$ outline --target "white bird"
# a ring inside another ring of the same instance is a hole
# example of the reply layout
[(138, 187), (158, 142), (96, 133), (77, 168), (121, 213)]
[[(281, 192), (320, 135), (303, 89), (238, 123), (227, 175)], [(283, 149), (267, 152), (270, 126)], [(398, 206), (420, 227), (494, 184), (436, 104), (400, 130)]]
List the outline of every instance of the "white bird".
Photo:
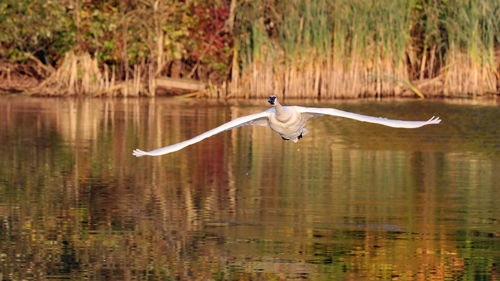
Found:
[(285, 140), (289, 140), (296, 142), (309, 132), (305, 127), (306, 121), (312, 117), (327, 115), (341, 117), (398, 128), (416, 128), (431, 124), (439, 124), (442, 120), (437, 117), (433, 117), (426, 121), (411, 121), (393, 120), (385, 118), (362, 115), (339, 110), (332, 108), (319, 108), (295, 106), (282, 106), (278, 101), (276, 96), (270, 96), (268, 101), (273, 107), (263, 112), (240, 117), (188, 140), (146, 152), (136, 148), (133, 153), (136, 157), (147, 156), (158, 156), (177, 151), (204, 139), (224, 131), (247, 125), (256, 125), (269, 127)]

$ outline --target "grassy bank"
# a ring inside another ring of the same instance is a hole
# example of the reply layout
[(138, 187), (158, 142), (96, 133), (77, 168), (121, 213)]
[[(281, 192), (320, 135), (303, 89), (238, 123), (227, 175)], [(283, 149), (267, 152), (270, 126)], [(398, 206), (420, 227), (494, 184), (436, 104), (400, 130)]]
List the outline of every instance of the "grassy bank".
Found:
[[(290, 97), (356, 98), (369, 96), (436, 95), (450, 96), (468, 94), (483, 94), (498, 91), (500, 56), (499, 42), (500, 36), (500, 3), (496, 1), (473, 2), (469, 1), (391, 1), (329, 1), (319, 0), (305, 1), (293, 0), (273, 8), (257, 2), (249, 6), (240, 17), (246, 26), (246, 42), (241, 49), (241, 74), (232, 76), (241, 91), (236, 94), (244, 97), (246, 91), (256, 96), (264, 96), (273, 90)], [(498, 53), (495, 59), (495, 47)]]
[[(274, 93), (295, 98), (350, 98), (390, 96), (454, 96), (494, 94), (500, 92), (500, 2), (494, 0), (478, 1), (452, 0), (444, 1), (396, 0), (365, 1), (359, 0), (224, 1), (97, 1), (68, 0), (56, 3), (38, 0), (7, 1), (0, 5), (0, 38), (1, 50), (0, 77), (4, 82), (18, 75), (28, 76), (40, 83), (13, 90), (44, 94), (83, 95), (156, 95), (160, 91), (155, 79), (163, 77), (200, 80), (210, 87), (198, 96), (257, 98)], [(0, 83), (3, 90), (9, 90), (8, 83)]]

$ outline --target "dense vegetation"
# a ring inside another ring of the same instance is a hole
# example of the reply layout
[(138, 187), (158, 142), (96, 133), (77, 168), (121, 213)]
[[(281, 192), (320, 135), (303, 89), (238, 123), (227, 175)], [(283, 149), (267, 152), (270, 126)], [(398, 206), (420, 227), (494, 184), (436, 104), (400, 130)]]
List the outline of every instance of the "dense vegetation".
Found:
[(155, 94), (157, 77), (186, 78), (200, 80), (210, 85), (209, 93), (237, 97), (259, 97), (274, 92), (290, 97), (344, 97), (422, 95), (455, 95), (498, 93), (500, 77), (500, 2), (495, 0), (476, 1), (462, 0), (379, 0), (301, 0), (279, 1), (193, 0), (187, 1), (133, 0), (4, 0), (0, 5), (0, 75), (3, 89), (14, 89), (8, 81), (30, 81), (27, 77), (42, 83), (30, 88), (31, 92), (77, 94)]

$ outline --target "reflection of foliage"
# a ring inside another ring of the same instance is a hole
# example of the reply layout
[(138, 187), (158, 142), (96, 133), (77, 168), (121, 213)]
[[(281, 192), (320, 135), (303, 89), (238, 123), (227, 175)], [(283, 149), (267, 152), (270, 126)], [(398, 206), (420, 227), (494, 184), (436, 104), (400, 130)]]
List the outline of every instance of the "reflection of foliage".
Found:
[[(264, 128), (248, 127), (215, 136), (200, 144), (161, 158), (137, 159), (130, 156), (131, 148), (137, 145), (151, 147), (180, 140), (234, 117), (260, 110), (254, 107), (230, 107), (191, 102), (187, 109), (184, 102), (160, 100), (147, 104), (139, 100), (3, 100), (0, 105), (0, 269), (4, 279), (133, 279), (240, 280), (301, 278), (304, 272), (313, 280), (330, 280), (344, 276), (370, 279), (412, 279), (418, 275), (425, 279), (444, 279), (477, 274), (485, 278), (494, 273), (494, 254), (498, 249), (495, 224), (476, 220), (490, 218), (494, 206), (483, 205), (499, 195), (494, 183), (498, 181), (495, 158), (487, 156), (495, 148), (462, 133), (472, 131), (478, 118), (461, 106), (439, 105), (460, 116), (454, 127), (441, 127), (449, 138), (437, 142), (432, 140), (441, 135), (440, 130), (406, 131), (400, 133), (346, 120), (319, 119), (311, 122), (311, 133), (298, 144), (276, 141), (278, 137)], [(342, 109), (365, 112), (391, 110), (395, 106), (347, 104)], [(403, 104), (397, 113), (411, 117), (414, 112), (427, 113), (420, 103)], [(496, 123), (483, 123), (484, 140), (495, 140)], [(482, 118), (495, 120), (498, 111), (494, 107), (481, 107)], [(403, 224), (405, 228), (379, 228), (386, 225)], [(450, 196), (459, 198), (448, 203)]]

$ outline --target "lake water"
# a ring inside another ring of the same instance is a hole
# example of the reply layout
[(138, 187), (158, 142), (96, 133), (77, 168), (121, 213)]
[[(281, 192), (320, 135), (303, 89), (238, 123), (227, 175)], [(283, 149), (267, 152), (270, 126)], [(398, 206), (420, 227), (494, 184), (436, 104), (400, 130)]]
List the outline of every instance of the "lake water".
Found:
[(132, 157), (133, 148), (151, 149), (182, 141), (237, 117), (267, 109), (267, 101), (231, 102), (167, 99), (46, 99), (2, 97), (0, 101), (0, 280), (292, 280), (500, 280), (500, 108), (497, 102), (442, 101), (349, 101), (324, 103), (299, 101), (294, 104), (334, 107), (353, 112), (397, 119), (424, 120), (436, 114), (444, 120), (441, 124), (412, 130), (391, 128), (333, 117), (312, 118), (306, 127), (312, 132), (297, 143), (284, 141), (268, 128), (249, 126), (222, 133), (180, 151), (160, 157)]

